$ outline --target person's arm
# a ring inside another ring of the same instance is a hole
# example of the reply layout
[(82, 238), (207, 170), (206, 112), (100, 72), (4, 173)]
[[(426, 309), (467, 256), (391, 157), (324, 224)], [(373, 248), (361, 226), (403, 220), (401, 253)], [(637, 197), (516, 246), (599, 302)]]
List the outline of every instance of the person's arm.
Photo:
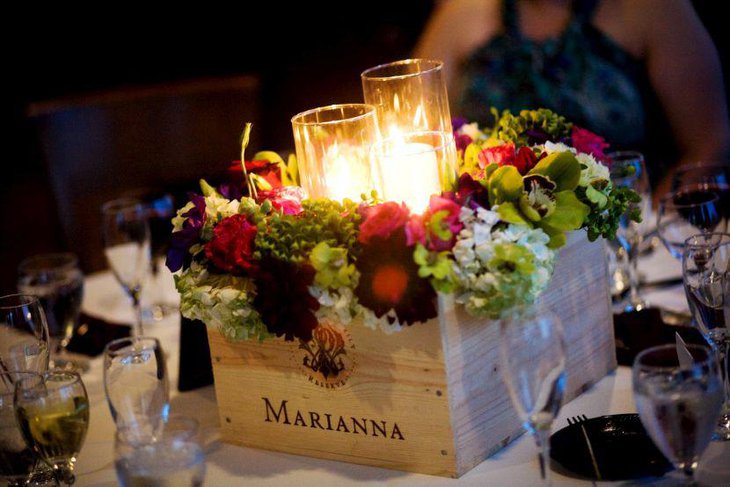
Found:
[[(652, 85), (659, 98), (672, 129), (680, 154), (680, 162), (713, 161), (727, 156), (727, 151), (730, 144), (730, 126), (719, 58), (712, 41), (688, 0), (648, 0), (634, 4), (641, 13), (633, 18), (638, 19), (637, 28), (644, 29), (645, 36), (644, 53), (648, 74)], [(667, 174), (656, 193), (668, 190), (671, 175)]]
[(501, 23), (500, 7), (502, 3), (498, 0), (442, 0), (435, 8), (414, 50), (414, 57), (440, 60), (444, 62), (444, 73), (447, 86), (450, 90), (454, 88), (460, 64), (476, 49), (494, 35), (500, 27)]

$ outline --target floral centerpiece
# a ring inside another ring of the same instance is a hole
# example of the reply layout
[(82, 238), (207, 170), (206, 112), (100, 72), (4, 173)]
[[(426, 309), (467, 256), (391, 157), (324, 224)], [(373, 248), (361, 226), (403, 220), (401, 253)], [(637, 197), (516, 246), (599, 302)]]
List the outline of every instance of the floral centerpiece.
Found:
[(589, 239), (614, 236), (620, 218), (639, 197), (630, 190), (611, 186), (605, 153), (606, 143), (601, 137), (573, 125), (549, 110), (495, 113), (495, 126), (486, 129), (462, 122), (455, 124), (460, 176), (453, 190), (431, 196), (428, 208), (418, 215), (402, 203), (378, 200), (377, 194), (363, 195), (361, 202), (308, 199), (299, 186), (295, 159), (286, 162), (272, 152), (257, 153), (249, 162), (243, 156), (230, 167), (234, 180), (215, 188), (201, 180), (201, 194), (194, 194), (176, 216), (167, 264), (174, 273), (183, 316), (217, 325), (224, 336), (230, 340), (265, 339), (274, 336), (308, 341), (320, 322), (333, 320), (346, 325), (359, 317), (366, 326), (389, 332), (437, 317), (436, 293), (452, 293), (471, 315), (496, 319), (518, 306), (533, 303), (549, 283), (556, 250), (566, 243), (566, 232), (585, 228)]

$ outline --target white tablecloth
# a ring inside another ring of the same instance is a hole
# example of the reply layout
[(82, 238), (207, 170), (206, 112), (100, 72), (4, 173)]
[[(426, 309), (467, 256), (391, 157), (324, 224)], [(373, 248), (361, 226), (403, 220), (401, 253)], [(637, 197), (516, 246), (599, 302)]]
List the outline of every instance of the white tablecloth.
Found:
[[(206, 443), (207, 465), (206, 486), (231, 486), (286, 485), (326, 487), (347, 485), (438, 486), (524, 486), (540, 484), (536, 448), (532, 439), (526, 434), (457, 480), (356, 465), (239, 447), (220, 442), (218, 438), (218, 419), (213, 386), (181, 394), (176, 390), (179, 352), (179, 317), (171, 316), (146, 328), (146, 334), (159, 337), (168, 356), (171, 390), (171, 413), (194, 416), (200, 422)], [(113, 422), (104, 396), (101, 357), (91, 361), (91, 370), (83, 375), (90, 399), (90, 428), (77, 463), (77, 485), (117, 486), (113, 463)], [(619, 367), (616, 372), (606, 377), (588, 391), (564, 406), (554, 424), (553, 431), (567, 425), (566, 418), (582, 414), (592, 417), (603, 415), (635, 412), (629, 367)], [(131, 322), (132, 315), (129, 303), (111, 274), (106, 272), (89, 276), (86, 281), (83, 307), (85, 311), (112, 320)], [(698, 479), (712, 485), (730, 485), (730, 444), (713, 442), (702, 459)], [(640, 270), (656, 279), (679, 275), (679, 265), (661, 248), (649, 259), (641, 263)], [(677, 309), (687, 308), (680, 286), (646, 296), (654, 303)], [(554, 485), (588, 485), (592, 483), (553, 474)], [(672, 478), (643, 480), (642, 485), (671, 485)], [(627, 485), (622, 483), (598, 483), (602, 485)], [(174, 288), (166, 291), (174, 299)]]

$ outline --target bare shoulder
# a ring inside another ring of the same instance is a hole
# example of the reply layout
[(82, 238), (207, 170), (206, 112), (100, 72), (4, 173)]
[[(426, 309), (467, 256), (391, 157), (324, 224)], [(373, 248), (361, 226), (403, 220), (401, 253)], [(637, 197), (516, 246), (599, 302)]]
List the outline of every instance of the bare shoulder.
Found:
[(418, 43), (416, 50), (416, 55), (437, 55), (442, 58), (446, 57), (459, 62), (475, 49), (486, 42), (497, 33), (501, 25), (501, 0), (442, 0), (437, 5)]
[(681, 48), (691, 42), (704, 43), (706, 39), (706, 32), (689, 0), (606, 0), (614, 3), (621, 13), (626, 31), (627, 38), (631, 39), (632, 46), (639, 51), (640, 57), (646, 57), (658, 49), (672, 49)]

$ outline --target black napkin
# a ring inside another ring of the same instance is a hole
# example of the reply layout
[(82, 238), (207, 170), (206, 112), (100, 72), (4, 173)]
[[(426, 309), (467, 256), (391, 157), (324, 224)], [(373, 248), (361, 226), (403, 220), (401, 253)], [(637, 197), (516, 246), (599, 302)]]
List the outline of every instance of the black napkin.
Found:
[(210, 351), (206, 326), (201, 320), (191, 320), (181, 316), (179, 373), (178, 378), (178, 390), (182, 392), (192, 390), (213, 384), (213, 376)]
[(97, 317), (81, 313), (79, 320), (79, 324), (67, 348), (69, 352), (86, 355), (93, 357), (100, 355), (103, 351), (106, 344), (113, 340), (131, 336), (131, 326), (126, 324), (111, 323)]
[(656, 308), (648, 308), (643, 310), (629, 313), (614, 314), (614, 329), (618, 364), (631, 366), (636, 355), (645, 349), (657, 345), (675, 343), (675, 332), (679, 334), (686, 343), (707, 345), (705, 339), (697, 329), (689, 326), (683, 326), (669, 325), (663, 322), (660, 310)]

